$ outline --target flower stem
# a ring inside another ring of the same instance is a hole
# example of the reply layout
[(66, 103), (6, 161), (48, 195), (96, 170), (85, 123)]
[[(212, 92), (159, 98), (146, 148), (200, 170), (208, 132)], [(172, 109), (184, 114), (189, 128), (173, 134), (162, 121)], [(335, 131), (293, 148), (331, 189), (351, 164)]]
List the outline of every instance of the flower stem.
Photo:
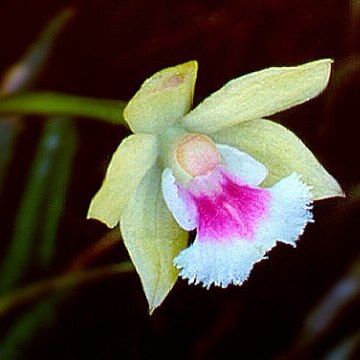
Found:
[(120, 244), (120, 234), (119, 229), (116, 228), (107, 233), (98, 241), (93, 244), (87, 249), (82, 253), (77, 256), (71, 263), (69, 267), (68, 265), (67, 271), (77, 271), (88, 267), (91, 262), (95, 260), (107, 251), (116, 245)]
[(129, 260), (121, 263), (90, 270), (86, 270), (74, 272), (70, 272), (63, 274), (44, 280), (39, 281), (29, 285), (0, 298), (0, 316), (5, 314), (15, 307), (52, 292), (84, 284), (117, 274), (127, 273), (133, 271), (133, 265)]

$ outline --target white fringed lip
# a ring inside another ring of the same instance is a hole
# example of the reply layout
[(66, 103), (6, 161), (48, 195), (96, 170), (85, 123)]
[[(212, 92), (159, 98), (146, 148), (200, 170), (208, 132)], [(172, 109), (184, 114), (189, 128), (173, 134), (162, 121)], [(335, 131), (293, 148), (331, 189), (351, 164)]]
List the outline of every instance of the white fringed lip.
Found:
[(162, 188), (165, 201), (169, 209), (180, 226), (187, 230), (198, 229), (194, 243), (182, 251), (174, 260), (174, 265), (179, 269), (180, 276), (194, 284), (200, 284), (208, 289), (211, 285), (226, 287), (231, 284), (240, 285), (246, 280), (255, 264), (266, 258), (266, 253), (275, 246), (278, 241), (293, 245), (303, 232), (306, 224), (312, 221), (311, 206), (311, 192), (295, 172), (269, 188), (263, 189), (258, 186), (266, 176), (266, 168), (250, 156), (227, 145), (217, 145), (224, 160), (220, 174), (210, 175), (205, 179), (194, 179), (196, 191), (193, 191), (192, 184), (187, 187), (178, 184), (170, 168), (163, 171)]

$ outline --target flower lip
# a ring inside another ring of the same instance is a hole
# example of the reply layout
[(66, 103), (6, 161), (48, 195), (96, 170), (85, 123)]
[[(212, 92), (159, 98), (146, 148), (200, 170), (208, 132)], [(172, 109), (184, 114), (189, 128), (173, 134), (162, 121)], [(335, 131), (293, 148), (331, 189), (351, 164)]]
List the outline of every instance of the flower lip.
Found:
[[(179, 275), (191, 283), (200, 284), (207, 288), (212, 285), (226, 287), (231, 284), (240, 285), (247, 279), (255, 263), (267, 258), (266, 254), (279, 242), (294, 245), (308, 223), (312, 221), (312, 197), (309, 187), (301, 181), (300, 176), (294, 173), (282, 179), (272, 186), (264, 188), (259, 186), (267, 174), (265, 166), (259, 163), (248, 155), (227, 145), (216, 144), (222, 160), (210, 174), (195, 176), (184, 185), (169, 168), (164, 170), (162, 176), (162, 191), (165, 202), (180, 227), (188, 231), (196, 229), (195, 241), (187, 248), (181, 251), (174, 260), (174, 264), (179, 270)], [(236, 167), (235, 162), (240, 163)]]
[(175, 154), (176, 159), (181, 168), (193, 177), (206, 175), (213, 171), (220, 162), (220, 154), (215, 144), (208, 136), (201, 134), (187, 134), (181, 138), (176, 147)]
[(211, 174), (205, 177), (199, 177), (192, 180), (187, 189), (191, 199), (195, 204), (197, 211), (198, 233), (198, 237), (200, 241), (209, 241), (222, 242), (226, 243), (240, 237), (245, 241), (251, 241), (254, 239), (259, 223), (267, 218), (271, 201), (271, 197), (268, 190), (248, 185), (228, 172), (223, 166), (219, 165)]

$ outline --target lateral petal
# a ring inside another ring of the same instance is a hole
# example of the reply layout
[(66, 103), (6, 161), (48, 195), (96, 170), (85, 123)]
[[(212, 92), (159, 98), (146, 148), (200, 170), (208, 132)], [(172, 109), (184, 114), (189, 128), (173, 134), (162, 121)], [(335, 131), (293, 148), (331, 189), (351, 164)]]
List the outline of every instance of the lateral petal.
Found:
[(253, 121), (248, 121), (220, 131), (212, 135), (213, 140), (219, 143), (227, 144), (247, 153), (266, 166), (268, 170), (269, 174), (262, 186), (266, 187), (272, 185), (281, 179), (295, 172), (301, 175), (303, 181), (312, 188), (313, 200), (317, 200), (337, 196), (344, 196), (343, 192), (336, 180), (329, 174), (312, 153), (296, 135), (281, 125), (272, 121), (262, 119), (258, 119)]
[(197, 216), (196, 209), (192, 201), (181, 188), (177, 186), (175, 178), (172, 172), (168, 167), (162, 172), (162, 193), (166, 204), (168, 208), (173, 215), (178, 224), (186, 231), (190, 231), (196, 228), (197, 224)]
[(217, 147), (222, 157), (226, 167), (231, 173), (241, 179), (248, 184), (253, 185), (259, 185), (264, 181), (267, 176), (267, 171), (266, 167), (251, 156), (241, 151), (234, 147), (228, 145), (222, 144), (216, 144)]

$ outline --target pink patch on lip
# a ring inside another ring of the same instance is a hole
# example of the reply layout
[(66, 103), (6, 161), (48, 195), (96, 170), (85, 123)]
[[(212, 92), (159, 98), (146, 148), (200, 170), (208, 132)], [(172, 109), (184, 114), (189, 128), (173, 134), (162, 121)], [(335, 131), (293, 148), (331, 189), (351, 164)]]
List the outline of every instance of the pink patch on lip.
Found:
[(240, 238), (250, 241), (254, 239), (259, 224), (268, 214), (271, 196), (268, 190), (250, 186), (243, 183), (229, 174), (224, 169), (220, 169), (220, 182), (218, 174), (210, 175), (208, 181), (208, 185), (217, 191), (199, 191), (191, 192), (191, 184), (190, 187), (191, 199), (197, 208), (198, 238), (201, 241), (213, 241), (222, 242)]

